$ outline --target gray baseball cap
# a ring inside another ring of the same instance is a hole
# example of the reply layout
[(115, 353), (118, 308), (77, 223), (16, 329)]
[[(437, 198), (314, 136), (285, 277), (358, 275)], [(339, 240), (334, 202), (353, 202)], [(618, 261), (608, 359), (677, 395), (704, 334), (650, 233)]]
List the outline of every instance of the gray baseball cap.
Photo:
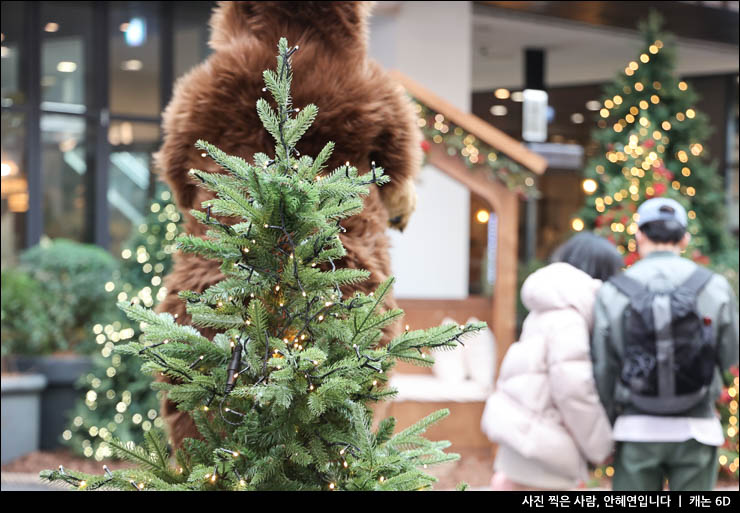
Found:
[(686, 229), (688, 222), (686, 211), (682, 205), (673, 199), (665, 198), (653, 198), (642, 203), (637, 211), (639, 218), (638, 227), (642, 227), (645, 224), (653, 221), (664, 220), (674, 220), (680, 223)]

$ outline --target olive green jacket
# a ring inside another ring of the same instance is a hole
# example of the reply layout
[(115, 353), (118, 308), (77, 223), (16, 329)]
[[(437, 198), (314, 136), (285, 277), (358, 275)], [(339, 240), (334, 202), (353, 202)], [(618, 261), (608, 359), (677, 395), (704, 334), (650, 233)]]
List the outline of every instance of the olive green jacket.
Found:
[[(629, 299), (608, 282), (599, 289), (594, 309), (594, 323), (592, 335), (592, 356), (595, 379), (600, 398), (612, 423), (622, 414), (645, 414), (626, 404), (629, 393), (620, 380), (624, 347), (623, 324), (623, 315)], [(682, 416), (689, 417), (714, 417), (714, 404), (722, 388), (721, 372), (738, 363), (738, 307), (734, 292), (725, 278), (715, 274), (700, 292), (697, 299), (697, 308), (702, 317), (710, 317), (716, 340), (717, 368), (713, 382), (704, 400)], [(683, 283), (696, 268), (698, 264), (669, 252), (653, 252), (625, 271), (627, 275), (656, 292), (671, 291)]]

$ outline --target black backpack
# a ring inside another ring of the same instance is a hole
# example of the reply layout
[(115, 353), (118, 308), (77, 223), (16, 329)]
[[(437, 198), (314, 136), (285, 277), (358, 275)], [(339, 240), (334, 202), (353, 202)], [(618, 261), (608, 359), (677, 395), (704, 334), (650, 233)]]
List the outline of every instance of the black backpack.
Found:
[(629, 392), (629, 403), (644, 413), (659, 415), (677, 415), (690, 409), (704, 398), (712, 381), (716, 364), (716, 351), (710, 318), (704, 318), (697, 312), (697, 296), (714, 274), (699, 266), (684, 283), (672, 291), (663, 293), (650, 291), (646, 286), (622, 273), (608, 280), (631, 300), (624, 313), (624, 359), (620, 379)]

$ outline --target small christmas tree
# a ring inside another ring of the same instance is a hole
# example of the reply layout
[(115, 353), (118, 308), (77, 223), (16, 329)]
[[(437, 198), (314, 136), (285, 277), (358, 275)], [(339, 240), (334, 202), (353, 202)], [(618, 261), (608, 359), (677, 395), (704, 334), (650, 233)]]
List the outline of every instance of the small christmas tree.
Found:
[[(142, 340), (122, 347), (123, 352), (142, 356), (147, 371), (168, 375), (176, 384), (156, 383), (181, 410), (190, 412), (203, 439), (187, 439), (175, 456), (178, 465), (171, 464), (162, 437), (152, 430), (147, 433), (145, 449), (110, 441), (113, 451), (141, 464), (138, 470), (120, 470), (95, 477), (65, 470), (41, 472), (44, 478), (64, 481), (83, 490), (107, 486), (122, 489), (203, 490), (412, 490), (428, 488), (437, 480), (419, 468), (459, 458), (443, 452), (450, 442), (430, 442), (421, 436), (427, 427), (448, 414), (441, 410), (394, 435), (394, 419), (384, 419), (373, 433), (368, 403), (386, 399), (395, 392), (384, 387), (388, 371), (398, 359), (426, 365), (433, 363), (424, 350), (455, 347), (461, 336), (482, 329), (486, 324), (448, 325), (424, 331), (408, 331), (382, 347), (382, 328), (400, 319), (401, 310), (381, 311), (392, 281), (385, 282), (372, 294), (343, 298), (339, 287), (366, 279), (367, 271), (335, 268), (334, 261), (346, 254), (338, 235), (342, 231), (341, 220), (361, 211), (368, 185), (388, 182), (379, 167), (361, 176), (349, 162), (325, 176), (321, 172), (333, 149), (329, 142), (315, 159), (299, 155), (295, 147), (318, 113), (314, 105), (294, 110), (290, 96), (290, 58), (296, 49), (279, 40), (278, 72), (264, 71), (265, 82), (277, 105), (277, 112), (262, 98), (256, 107), (263, 124), (276, 141), (274, 158), (256, 153), (253, 165), (200, 140), (197, 144), (227, 172), (222, 174), (192, 170), (192, 175), (218, 197), (204, 203), (205, 212), (192, 211), (193, 216), (211, 228), (205, 239), (189, 236), (178, 239), (180, 250), (220, 261), (224, 280), (201, 293), (182, 292), (194, 325), (222, 331), (211, 342), (193, 327), (178, 325), (170, 314), (157, 314), (136, 304), (120, 303), (121, 308), (144, 329)], [(224, 224), (224, 218), (236, 218), (237, 224)]]
[(696, 110), (697, 97), (686, 82), (675, 76), (675, 53), (671, 35), (661, 32), (662, 19), (654, 12), (641, 27), (644, 45), (639, 57), (630, 63), (614, 82), (606, 87), (598, 127), (592, 136), (599, 146), (596, 156), (588, 164), (585, 171), (584, 190), (589, 194), (584, 207), (573, 221), (574, 229), (591, 229), (615, 243), (629, 266), (638, 259), (634, 236), (637, 230), (636, 210), (640, 203), (653, 197), (672, 197), (687, 208), (692, 239), (689, 256), (702, 263), (708, 263), (707, 257), (726, 250), (729, 245), (725, 219), (723, 187), (716, 166), (707, 162), (707, 153), (703, 144), (710, 131), (706, 116)]
[[(104, 441), (112, 435), (122, 441), (144, 442), (144, 433), (153, 427), (164, 427), (163, 420), (158, 415), (159, 403), (156, 395), (150, 392), (152, 377), (140, 372), (134, 361), (127, 362), (114, 352), (115, 345), (127, 340), (138, 340), (141, 334), (139, 324), (130, 322), (120, 310), (114, 318), (96, 324), (93, 329), (96, 340), (102, 347), (94, 356), (92, 370), (81, 379), (83, 394), (70, 416), (70, 425), (62, 435), (67, 446), (77, 453), (99, 461), (113, 454)], [(125, 244), (119, 269), (114, 273), (113, 280), (99, 286), (120, 300), (136, 297), (147, 307), (153, 306), (156, 300), (161, 300), (166, 291), (162, 286), (162, 278), (171, 269), (171, 255), (174, 251), (180, 216), (174, 204), (170, 203), (171, 193), (161, 185), (157, 200), (150, 205), (150, 212)]]

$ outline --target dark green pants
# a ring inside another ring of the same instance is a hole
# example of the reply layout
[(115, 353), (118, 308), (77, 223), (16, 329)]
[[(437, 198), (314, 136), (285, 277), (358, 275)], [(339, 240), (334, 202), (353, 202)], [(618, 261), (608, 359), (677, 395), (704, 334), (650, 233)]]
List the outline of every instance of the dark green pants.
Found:
[(715, 487), (718, 470), (717, 448), (702, 444), (694, 440), (679, 443), (656, 443), (618, 442), (614, 465), (613, 491), (659, 491), (663, 489), (663, 483), (667, 479), (671, 491), (710, 491)]

